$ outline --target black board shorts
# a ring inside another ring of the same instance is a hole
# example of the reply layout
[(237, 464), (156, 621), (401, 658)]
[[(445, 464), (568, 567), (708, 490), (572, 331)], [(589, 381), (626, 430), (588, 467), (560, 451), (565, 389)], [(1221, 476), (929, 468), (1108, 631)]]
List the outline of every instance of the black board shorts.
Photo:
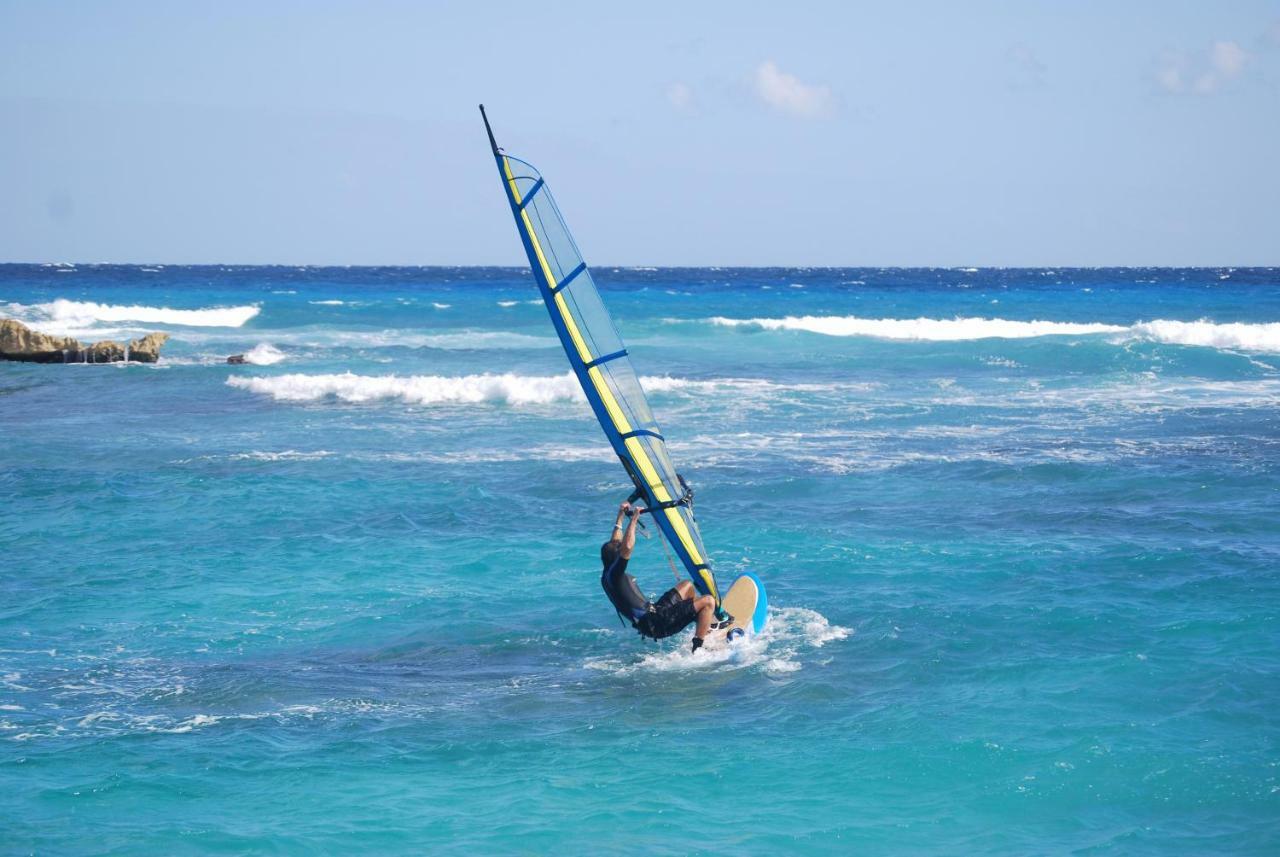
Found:
[(636, 626), (642, 635), (656, 639), (662, 639), (678, 633), (696, 620), (697, 612), (692, 601), (683, 599), (676, 588), (672, 588), (663, 594), (653, 605), (653, 610), (637, 621)]

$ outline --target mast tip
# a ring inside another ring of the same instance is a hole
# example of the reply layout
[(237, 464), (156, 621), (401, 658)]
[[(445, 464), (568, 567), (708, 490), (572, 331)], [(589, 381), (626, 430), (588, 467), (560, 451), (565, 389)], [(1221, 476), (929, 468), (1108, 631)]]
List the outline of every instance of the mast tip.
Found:
[(493, 154), (497, 156), (500, 151), (495, 139), (483, 104), (480, 104), (479, 107)]

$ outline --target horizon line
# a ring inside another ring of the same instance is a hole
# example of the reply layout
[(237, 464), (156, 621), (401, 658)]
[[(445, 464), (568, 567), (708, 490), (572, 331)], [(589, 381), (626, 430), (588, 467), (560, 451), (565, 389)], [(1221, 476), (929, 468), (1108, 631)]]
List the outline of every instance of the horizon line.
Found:
[[(1175, 270), (1280, 270), (1280, 264), (1077, 264), (958, 264), (954, 265), (902, 264), (622, 264), (601, 263), (587, 266), (590, 270), (621, 269), (636, 271), (694, 269), (737, 270), (779, 269), (784, 270), (842, 270), (861, 269), (884, 270), (941, 270), (964, 271), (1002, 270), (1094, 270), (1110, 269), (1123, 270), (1152, 269)], [(230, 262), (170, 262), (0, 261), (0, 267), (15, 266), (60, 268), (91, 267), (202, 267), (343, 269), (386, 268), (421, 269), (498, 269), (531, 271), (528, 264), (366, 263)]]

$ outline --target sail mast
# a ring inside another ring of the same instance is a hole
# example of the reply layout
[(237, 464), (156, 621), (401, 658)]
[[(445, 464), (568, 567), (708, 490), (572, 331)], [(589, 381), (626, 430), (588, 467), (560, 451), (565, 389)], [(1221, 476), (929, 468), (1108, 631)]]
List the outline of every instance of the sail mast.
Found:
[(691, 493), (675, 468), (634, 366), (590, 273), (543, 178), (533, 166), (507, 154), (498, 147), (485, 110), (480, 107), (486, 131), (514, 219), (541, 294), (571, 366), (602, 429), (670, 545), (690, 575), (696, 589), (719, 600), (720, 596), (692, 509)]
[(483, 104), (480, 104), (479, 107), (491, 147), (492, 153), (497, 157), (500, 153), (499, 147), (497, 146), (495, 138)]

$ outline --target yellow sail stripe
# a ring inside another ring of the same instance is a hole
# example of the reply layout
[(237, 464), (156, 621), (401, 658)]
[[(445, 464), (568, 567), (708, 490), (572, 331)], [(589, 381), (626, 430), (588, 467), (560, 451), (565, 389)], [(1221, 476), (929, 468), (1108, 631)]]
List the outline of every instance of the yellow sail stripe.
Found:
[[(591, 379), (594, 387), (599, 391), (607, 412), (620, 433), (626, 433), (632, 430), (630, 423), (613, 394), (600, 368), (594, 367), (588, 369), (588, 375)], [(566, 312), (565, 317), (569, 320), (571, 317)], [(587, 357), (588, 361), (593, 358)]]
[[(702, 565), (704, 561), (697, 550), (684, 519), (677, 508), (667, 507), (664, 511), (669, 522), (688, 550), (695, 565)], [(713, 596), (718, 604), (721, 599), (713, 577), (707, 568), (698, 568), (697, 572), (703, 581), (707, 592)]]
[(669, 502), (671, 498), (664, 484), (652, 464), (642, 444), (638, 438), (632, 437), (625, 440), (625, 446), (636, 461), (641, 475), (646, 483), (654, 493), (654, 497), (660, 502)]
[[(523, 224), (547, 283), (553, 286), (557, 281), (547, 261), (526, 210), (520, 207), (522, 198), (508, 158), (503, 157), (504, 172)], [(642, 444), (635, 438), (627, 438), (625, 445), (658, 503), (670, 502), (672, 498)], [(592, 367), (587, 373), (617, 431), (623, 435), (633, 430), (631, 425), (598, 367)], [(572, 342), (581, 360), (585, 363), (590, 362), (593, 357), (564, 298), (563, 293), (557, 292), (554, 296), (554, 302)], [(696, 566), (705, 562), (700, 553), (684, 519), (674, 507), (664, 510), (670, 524)], [(712, 576), (704, 569), (698, 569), (707, 588), (718, 601), (719, 597)]]

